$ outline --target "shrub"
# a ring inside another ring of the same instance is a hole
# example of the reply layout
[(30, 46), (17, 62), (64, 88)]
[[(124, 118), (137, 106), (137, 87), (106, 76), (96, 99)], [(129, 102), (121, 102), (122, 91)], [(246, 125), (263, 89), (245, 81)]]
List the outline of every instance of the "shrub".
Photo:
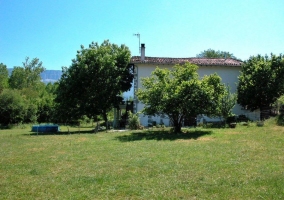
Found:
[(260, 127), (264, 126), (264, 121), (257, 121), (256, 123), (258, 127)]
[(284, 114), (280, 114), (277, 118), (277, 125), (283, 126), (284, 124)]
[(140, 121), (139, 117), (137, 113), (135, 114), (134, 114), (130, 111), (128, 111), (128, 125), (131, 130), (135, 130), (140, 129)]
[(230, 128), (235, 128), (237, 124), (235, 123), (231, 123), (229, 124)]
[(250, 119), (244, 115), (239, 115), (237, 119), (238, 122), (246, 122), (250, 121)]
[(236, 121), (236, 116), (231, 116), (227, 118), (227, 123), (229, 124), (237, 122)]

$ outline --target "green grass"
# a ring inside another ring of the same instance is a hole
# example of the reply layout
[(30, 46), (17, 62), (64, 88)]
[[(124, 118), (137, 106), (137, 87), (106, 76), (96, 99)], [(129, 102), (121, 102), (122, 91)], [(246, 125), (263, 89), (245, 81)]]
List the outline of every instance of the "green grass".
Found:
[(52, 134), (38, 135), (29, 133), (30, 127), (23, 129), (0, 130), (0, 199), (195, 199), (284, 199), (284, 127), (274, 125), (275, 120), (270, 120), (262, 128), (251, 124), (249, 127), (239, 125), (234, 129), (206, 129), (198, 128), (186, 129), (183, 134), (174, 135), (162, 130), (123, 132), (101, 132), (94, 135), (90, 128), (80, 128), (80, 135), (77, 128), (71, 128), (71, 134), (67, 133), (67, 127), (61, 127), (62, 134)]

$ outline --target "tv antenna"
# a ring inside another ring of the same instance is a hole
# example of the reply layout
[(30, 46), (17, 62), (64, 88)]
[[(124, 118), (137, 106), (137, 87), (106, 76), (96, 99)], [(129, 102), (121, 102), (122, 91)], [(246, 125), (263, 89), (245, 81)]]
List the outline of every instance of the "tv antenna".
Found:
[(140, 33), (136, 33), (138, 34), (133, 34), (133, 36), (137, 36), (139, 40), (139, 53), (141, 53), (140, 40)]

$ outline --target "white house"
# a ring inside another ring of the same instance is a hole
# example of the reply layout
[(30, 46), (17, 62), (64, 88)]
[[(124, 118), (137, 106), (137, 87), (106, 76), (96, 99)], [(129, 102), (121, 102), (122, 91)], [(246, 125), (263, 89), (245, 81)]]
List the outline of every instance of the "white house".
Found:
[[(157, 57), (151, 57), (145, 56), (145, 44), (141, 44), (141, 56), (133, 56), (130, 63), (134, 65), (134, 112), (136, 113), (142, 110), (144, 106), (141, 102), (139, 102), (135, 94), (138, 89), (142, 87), (141, 80), (142, 77), (150, 77), (151, 73), (157, 66), (160, 68), (166, 68), (170, 69), (176, 64), (183, 64), (187, 61), (191, 63), (195, 64), (199, 66), (198, 73), (200, 77), (212, 74), (216, 72), (222, 79), (222, 82), (230, 86), (232, 93), (237, 92), (238, 75), (240, 75), (241, 67), (241, 61), (234, 59), (229, 58), (227, 59), (219, 59), (197, 58), (179, 58)], [(158, 123), (162, 122), (166, 125), (170, 125), (169, 119), (165, 116), (146, 116), (141, 113), (140, 120), (142, 125), (147, 126), (149, 122), (154, 121)], [(233, 113), (237, 115), (243, 115), (247, 116), (250, 120), (260, 120), (260, 114), (258, 111), (254, 112), (251, 112), (242, 108), (238, 103), (233, 109)], [(208, 117), (207, 120), (211, 120)]]

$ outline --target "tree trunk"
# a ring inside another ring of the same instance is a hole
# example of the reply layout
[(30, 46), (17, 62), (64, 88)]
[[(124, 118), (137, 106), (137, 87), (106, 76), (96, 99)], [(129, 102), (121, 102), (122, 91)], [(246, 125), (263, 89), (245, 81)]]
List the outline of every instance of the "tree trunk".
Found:
[(174, 123), (174, 133), (180, 133), (181, 131), (181, 123), (178, 122), (178, 120), (175, 120)]
[(176, 134), (181, 132), (181, 126), (179, 125), (175, 126), (174, 127), (174, 131)]
[(103, 114), (103, 116), (106, 126), (106, 133), (108, 129), (108, 120), (107, 113), (106, 110)]
[(260, 108), (260, 118), (261, 120), (265, 120), (269, 118), (270, 116), (270, 109), (272, 109), (268, 106), (264, 106)]
[(182, 117), (178, 115), (171, 115), (173, 116), (169, 116), (171, 121), (173, 125), (174, 130), (174, 134), (175, 132), (176, 134), (181, 132), (181, 128), (183, 120), (183, 117)]

